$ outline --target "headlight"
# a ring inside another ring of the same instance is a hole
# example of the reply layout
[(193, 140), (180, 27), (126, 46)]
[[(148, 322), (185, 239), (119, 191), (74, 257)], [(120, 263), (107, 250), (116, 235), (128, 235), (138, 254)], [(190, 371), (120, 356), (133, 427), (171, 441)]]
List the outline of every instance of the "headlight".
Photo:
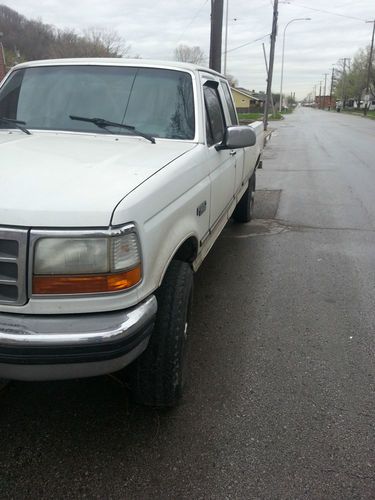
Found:
[(34, 249), (34, 260), (32, 290), (34, 294), (68, 294), (87, 293), (110, 292), (123, 290), (133, 286), (141, 280), (141, 260), (137, 235), (135, 232), (126, 232), (125, 234), (94, 237), (70, 237), (40, 237), (36, 242)]
[(110, 272), (109, 265), (108, 251), (109, 241), (105, 238), (42, 238), (36, 244), (34, 263), (34, 274), (40, 275), (57, 274), (69, 275), (74, 274), (103, 273)]

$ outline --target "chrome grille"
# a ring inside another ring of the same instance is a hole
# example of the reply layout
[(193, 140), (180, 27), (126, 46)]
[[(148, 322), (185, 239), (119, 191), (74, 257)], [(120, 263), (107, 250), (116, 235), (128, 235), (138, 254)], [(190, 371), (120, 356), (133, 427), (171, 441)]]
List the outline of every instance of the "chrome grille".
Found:
[(26, 292), (26, 269), (27, 247), (27, 230), (10, 229), (0, 228), (0, 304), (23, 305), (27, 301)]

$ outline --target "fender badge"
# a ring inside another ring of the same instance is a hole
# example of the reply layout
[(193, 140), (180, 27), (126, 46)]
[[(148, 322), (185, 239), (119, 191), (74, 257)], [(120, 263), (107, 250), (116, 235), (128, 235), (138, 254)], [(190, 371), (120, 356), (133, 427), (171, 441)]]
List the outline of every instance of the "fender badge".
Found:
[(197, 215), (197, 216), (201, 216), (206, 210), (207, 206), (207, 202), (205, 201), (198, 206), (196, 211)]

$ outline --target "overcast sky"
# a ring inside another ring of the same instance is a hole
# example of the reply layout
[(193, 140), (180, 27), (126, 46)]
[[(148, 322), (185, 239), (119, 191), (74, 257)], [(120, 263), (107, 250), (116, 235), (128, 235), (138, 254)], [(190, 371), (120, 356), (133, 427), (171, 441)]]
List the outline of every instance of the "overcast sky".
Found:
[[(0, 0), (4, 4), (29, 18), (36, 18), (61, 28), (68, 27), (80, 31), (92, 26), (116, 30), (131, 47), (131, 54), (138, 55), (144, 58), (173, 59), (175, 47), (179, 44), (199, 45), (207, 56), (208, 64), (210, 25), (210, 0), (110, 0)], [(353, 57), (358, 49), (370, 44), (372, 25), (364, 22), (375, 18), (375, 0), (279, 0), (279, 29), (276, 47), (273, 91), (279, 93), (282, 44), (282, 36), (285, 25), (292, 19), (311, 17), (310, 21), (293, 22), (286, 30), (284, 78), (284, 93), (296, 92), (298, 98), (304, 98), (320, 80), (324, 82), (324, 73), (330, 73), (332, 67), (340, 58)], [(263, 41), (269, 56), (269, 36), (272, 20), (272, 0), (229, 0), (228, 56), (227, 72), (235, 76), (240, 86), (253, 90), (265, 90), (265, 67), (262, 46)], [(253, 43), (237, 48), (253, 40)]]

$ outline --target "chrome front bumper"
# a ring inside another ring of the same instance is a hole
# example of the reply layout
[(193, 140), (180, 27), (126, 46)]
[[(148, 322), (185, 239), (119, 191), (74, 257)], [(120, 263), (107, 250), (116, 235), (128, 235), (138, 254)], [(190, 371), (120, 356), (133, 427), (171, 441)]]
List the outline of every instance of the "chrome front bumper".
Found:
[(157, 309), (157, 304), (155, 296), (151, 296), (135, 307), (119, 311), (77, 315), (36, 316), (0, 313), (0, 378), (20, 380), (47, 380), (94, 376), (119, 370), (139, 356), (147, 346), (152, 330)]

